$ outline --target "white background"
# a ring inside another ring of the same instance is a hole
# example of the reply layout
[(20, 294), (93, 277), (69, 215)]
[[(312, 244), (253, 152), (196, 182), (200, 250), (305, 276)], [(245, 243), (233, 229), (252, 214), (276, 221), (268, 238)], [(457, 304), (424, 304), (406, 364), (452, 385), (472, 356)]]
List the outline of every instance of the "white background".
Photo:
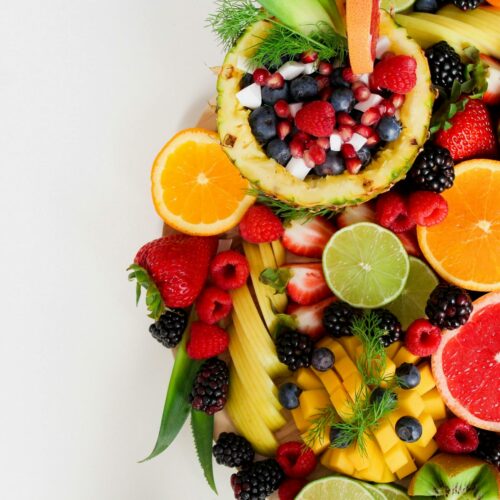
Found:
[[(198, 112), (214, 91), (215, 79), (207, 67), (221, 63), (220, 51), (211, 32), (204, 28), (206, 15), (213, 9), (213, 0), (0, 0), (0, 276), (0, 498), (7, 500), (192, 500), (215, 498), (205, 484), (195, 456), (188, 426), (168, 451), (148, 464), (135, 463), (150, 452), (155, 440), (172, 363), (171, 354), (150, 338), (144, 307), (134, 307), (134, 286), (127, 282), (125, 270), (141, 244), (160, 235), (161, 225), (149, 197), (149, 169), (156, 153), (175, 131), (195, 123)], [(215, 470), (222, 499), (230, 499), (229, 470)]]

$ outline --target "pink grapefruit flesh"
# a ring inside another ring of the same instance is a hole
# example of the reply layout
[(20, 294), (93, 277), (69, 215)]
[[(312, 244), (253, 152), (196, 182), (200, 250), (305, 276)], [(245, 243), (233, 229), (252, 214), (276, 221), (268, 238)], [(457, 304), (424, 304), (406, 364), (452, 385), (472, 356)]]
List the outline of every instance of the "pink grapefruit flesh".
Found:
[(476, 427), (493, 431), (500, 432), (500, 292), (492, 292), (475, 301), (473, 312), (467, 323), (456, 330), (443, 332), (443, 338), (438, 350), (432, 357), (432, 368), (437, 387), (448, 408), (454, 413)]

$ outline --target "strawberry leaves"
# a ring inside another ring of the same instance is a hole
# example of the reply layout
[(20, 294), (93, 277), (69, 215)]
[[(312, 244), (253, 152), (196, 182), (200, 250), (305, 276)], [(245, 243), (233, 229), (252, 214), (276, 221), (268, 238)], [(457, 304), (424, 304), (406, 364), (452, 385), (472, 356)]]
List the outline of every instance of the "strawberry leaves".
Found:
[(213, 415), (208, 415), (204, 412), (192, 409), (191, 414), (191, 427), (198, 458), (208, 484), (213, 491), (217, 494), (213, 471), (212, 448), (213, 439), (214, 421)]
[(149, 317), (155, 320), (158, 320), (165, 310), (165, 306), (159, 290), (147, 271), (142, 267), (136, 264), (132, 264), (126, 271), (131, 271), (128, 277), (129, 281), (136, 280), (136, 304), (138, 304), (140, 299), (143, 287), (146, 291), (146, 304), (148, 311), (150, 311)]
[(274, 269), (270, 268), (266, 268), (261, 272), (259, 279), (263, 284), (268, 285), (275, 289), (278, 294), (285, 292), (288, 284), (291, 278), (291, 271), (285, 268)]

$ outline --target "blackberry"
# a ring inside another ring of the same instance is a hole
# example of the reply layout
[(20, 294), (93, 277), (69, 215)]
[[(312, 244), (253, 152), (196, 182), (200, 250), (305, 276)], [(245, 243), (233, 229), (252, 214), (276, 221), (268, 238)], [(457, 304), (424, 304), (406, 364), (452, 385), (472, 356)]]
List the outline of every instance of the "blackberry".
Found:
[(479, 440), (479, 445), (477, 449), (473, 454), (477, 457), (490, 463), (497, 467), (500, 471), (500, 436), (494, 432), (480, 429), (477, 429)]
[(382, 337), (381, 341), (385, 348), (386, 347), (399, 340), (403, 337), (403, 330), (401, 324), (397, 318), (389, 311), (385, 309), (376, 309), (372, 311), (379, 319), (379, 328), (385, 330), (386, 334)]
[(277, 335), (276, 344), (278, 358), (282, 363), (286, 364), (291, 371), (295, 371), (302, 367), (310, 367), (313, 349), (313, 341), (309, 336), (293, 330), (284, 330)]
[(445, 284), (439, 284), (433, 291), (428, 299), (425, 311), (429, 319), (432, 324), (441, 328), (451, 329), (455, 329), (466, 323), (473, 309), (471, 298), (465, 290), (453, 285)]
[(440, 193), (452, 187), (455, 179), (454, 162), (448, 149), (436, 145), (429, 141), (425, 145), (423, 150), (417, 157), (409, 173), (409, 180), (412, 186), (417, 190), (430, 191)]
[(182, 309), (171, 309), (165, 311), (155, 323), (150, 325), (149, 330), (151, 334), (158, 342), (162, 343), (165, 347), (170, 348), (176, 347), (179, 343), (186, 328), (187, 324), (187, 313)]
[(255, 453), (250, 443), (242, 436), (232, 433), (223, 432), (220, 435), (216, 443), (213, 447), (213, 455), (218, 464), (233, 468), (247, 467), (253, 462)]
[(326, 333), (332, 337), (339, 338), (343, 336), (352, 336), (352, 331), (351, 331), (353, 320), (360, 314), (357, 310), (345, 302), (340, 301), (336, 301), (325, 309), (323, 317), (323, 323)]
[(264, 500), (275, 491), (278, 489), (284, 478), (284, 474), (276, 459), (267, 459), (267, 460), (256, 462), (247, 469), (238, 472), (231, 476), (231, 484), (236, 500)]
[(428, 60), (431, 74), (431, 79), (433, 84), (441, 87), (448, 91), (451, 90), (454, 80), (458, 80), (460, 83), (464, 83), (464, 66), (461, 61), (459, 56), (451, 46), (445, 41), (441, 41), (425, 50), (425, 54)]
[(217, 358), (211, 358), (203, 363), (197, 373), (189, 399), (193, 409), (203, 411), (209, 415), (211, 415), (223, 409), (226, 403), (229, 383), (229, 370), (225, 362)]
[(483, 4), (483, 0), (452, 0), (452, 3), (457, 7), (464, 11), (476, 9), (482, 2)]

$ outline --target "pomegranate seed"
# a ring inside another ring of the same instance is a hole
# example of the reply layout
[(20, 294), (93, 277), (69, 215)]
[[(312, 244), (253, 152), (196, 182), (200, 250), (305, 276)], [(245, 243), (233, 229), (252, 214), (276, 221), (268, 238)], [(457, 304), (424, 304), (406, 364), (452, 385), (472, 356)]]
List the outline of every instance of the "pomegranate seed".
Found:
[(316, 139), (311, 137), (312, 138), (307, 139), (304, 143), (306, 149), (310, 149), (312, 146), (316, 144)]
[(294, 139), (296, 139), (304, 143), (312, 137), (308, 134), (302, 131), (298, 131), (294, 136)]
[(347, 125), (352, 126), (356, 125), (356, 122), (354, 118), (346, 112), (340, 112), (336, 114), (336, 122), (340, 125)]
[(316, 164), (309, 150), (306, 150), (303, 155), (303, 159), (307, 167), (312, 168), (313, 168), (317, 165)]
[(285, 83), (284, 77), (280, 74), (281, 73), (276, 72), (269, 77), (266, 83), (266, 86), (272, 89), (280, 89), (284, 87)]
[(271, 75), (269, 71), (267, 69), (263, 68), (259, 68), (255, 70), (253, 74), (253, 78), (254, 82), (260, 86), (262, 86), (266, 85), (267, 81)]
[(281, 121), (277, 124), (277, 133), (280, 139), (283, 140), (289, 135), (292, 129), (292, 127), (291, 123), (285, 120)]
[(274, 105), (274, 109), (277, 116), (281, 118), (288, 118), (292, 115), (291, 114), (288, 102), (283, 99), (282, 100), (278, 100)]
[(318, 58), (318, 56), (317, 52), (312, 51), (308, 51), (301, 54), (301, 62), (305, 63), (306, 64), (315, 62)]
[(380, 142), (380, 138), (377, 132), (375, 131), (374, 130), (371, 136), (367, 138), (366, 146), (370, 147), (375, 145), (379, 143)]
[(368, 110), (364, 112), (361, 118), (361, 124), (368, 126), (371, 126), (376, 124), (381, 119), (381, 115), (377, 107), (373, 107), (368, 109)]
[(326, 160), (326, 154), (325, 150), (316, 143), (310, 147), (309, 152), (310, 155), (315, 164), (315, 165), (319, 165), (323, 164)]
[(321, 148), (325, 149), (325, 150), (330, 148), (330, 139), (327, 137), (317, 138), (316, 142)]
[(326, 61), (321, 61), (318, 68), (318, 73), (319, 71), (320, 75), (330, 75), (333, 71), (333, 65), (330, 63)]
[(390, 100), (396, 109), (400, 109), (403, 104), (405, 100), (405, 96), (402, 94), (393, 94), (392, 96), (391, 94)]
[(379, 90), (379, 87), (377, 86), (373, 77), (373, 73), (369, 75), (369, 87), (372, 92), (375, 92)]
[(345, 163), (347, 171), (352, 174), (356, 174), (360, 171), (362, 167), (362, 163), (360, 159), (357, 157), (353, 158), (349, 158), (345, 159)]
[(371, 128), (365, 125), (361, 124), (357, 124), (354, 128), (354, 132), (368, 139), (374, 132), (375, 131)]
[(289, 145), (291, 153), (294, 158), (301, 158), (304, 156), (304, 152), (305, 148), (304, 143), (296, 138), (294, 138), (290, 143), (290, 145)]
[[(383, 116), (392, 116), (396, 113), (396, 108), (393, 103), (389, 100), (385, 99), (380, 103), (379, 107), (380, 111)], [(383, 106), (383, 111), (382, 109)]]
[(353, 132), (353, 127), (349, 125), (339, 125), (338, 130), (339, 134), (343, 142), (347, 142), (352, 138)]
[(393, 52), (389, 51), (386, 51), (381, 58), (381, 61), (383, 61), (391, 58), (394, 57), (395, 54)]
[(365, 101), (370, 97), (371, 93), (370, 89), (364, 84), (360, 82), (355, 82), (352, 86), (354, 96), (357, 101), (361, 102)]
[(353, 145), (346, 143), (342, 145), (341, 149), (341, 153), (344, 158), (353, 158), (357, 157), (355, 149)]
[(329, 86), (330, 83), (329, 78), (328, 76), (319, 75), (315, 77), (315, 79), (318, 85), (318, 87), (320, 91)]
[(333, 92), (333, 90), (331, 87), (327, 87), (322, 90), (321, 90), (319, 95), (321, 100), (324, 101), (329, 101), (332, 96)]
[(352, 84), (354, 82), (359, 80), (358, 76), (354, 74), (351, 68), (344, 68), (342, 72), (342, 76), (345, 81)]

